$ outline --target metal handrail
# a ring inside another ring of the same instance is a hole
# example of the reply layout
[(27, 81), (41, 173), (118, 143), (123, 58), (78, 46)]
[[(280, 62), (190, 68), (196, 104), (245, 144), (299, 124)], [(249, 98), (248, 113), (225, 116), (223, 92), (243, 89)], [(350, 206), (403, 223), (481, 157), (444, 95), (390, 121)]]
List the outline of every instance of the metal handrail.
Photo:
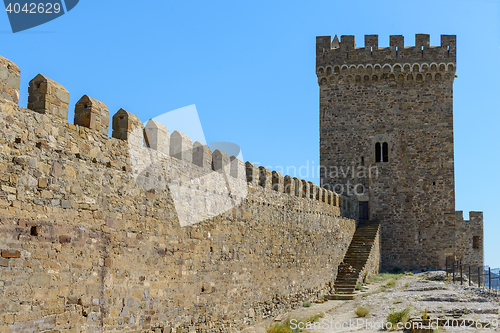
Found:
[[(496, 294), (500, 294), (500, 269), (497, 268), (492, 270), (490, 267), (473, 265), (463, 264), (461, 260), (450, 260), (446, 259), (446, 269), (447, 277), (451, 275), (451, 279), (453, 283), (460, 281), (461, 286), (464, 282), (464, 277), (467, 277), (469, 287), (473, 285), (490, 291)], [(495, 281), (499, 281), (496, 284)]]

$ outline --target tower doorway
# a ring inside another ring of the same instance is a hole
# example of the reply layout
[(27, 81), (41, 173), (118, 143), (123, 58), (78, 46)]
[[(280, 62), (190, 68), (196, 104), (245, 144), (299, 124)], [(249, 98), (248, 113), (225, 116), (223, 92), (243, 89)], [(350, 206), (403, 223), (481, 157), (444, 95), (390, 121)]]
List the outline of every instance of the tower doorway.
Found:
[(361, 201), (363, 202), (359, 202), (359, 220), (363, 221), (367, 221), (369, 218), (369, 210), (368, 201)]

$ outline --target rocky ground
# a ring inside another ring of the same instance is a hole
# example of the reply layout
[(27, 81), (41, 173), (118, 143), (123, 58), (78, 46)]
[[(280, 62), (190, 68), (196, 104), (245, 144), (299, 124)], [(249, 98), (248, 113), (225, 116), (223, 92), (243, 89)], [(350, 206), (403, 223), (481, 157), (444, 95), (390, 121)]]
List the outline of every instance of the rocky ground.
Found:
[[(350, 301), (330, 301), (320, 304), (314, 304), (308, 308), (297, 309), (286, 315), (292, 318), (306, 318), (316, 314), (323, 313), (324, 317), (319, 319), (314, 328), (304, 330), (304, 332), (380, 332), (388, 315), (406, 308), (410, 307), (410, 318), (421, 318), (425, 309), (431, 320), (438, 318), (463, 319), (479, 322), (478, 326), (489, 323), (491, 327), (484, 328), (456, 327), (449, 326), (439, 328), (439, 331), (459, 332), (480, 331), (500, 331), (499, 316), (499, 297), (480, 288), (466, 286), (464, 281), (464, 286), (447, 281), (445, 272), (437, 271), (402, 275), (394, 282), (389, 279), (381, 282), (368, 284), (363, 291), (358, 293), (355, 299)], [(248, 332), (262, 332), (274, 322), (269, 320), (246, 330)], [(368, 317), (360, 318), (355, 314), (355, 310), (361, 306), (369, 309)]]

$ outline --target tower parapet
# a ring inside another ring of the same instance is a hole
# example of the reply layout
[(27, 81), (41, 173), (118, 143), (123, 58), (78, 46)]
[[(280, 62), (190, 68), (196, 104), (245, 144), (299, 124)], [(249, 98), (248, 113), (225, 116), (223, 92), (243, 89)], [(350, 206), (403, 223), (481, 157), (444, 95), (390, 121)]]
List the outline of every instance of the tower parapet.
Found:
[(430, 36), (426, 34), (417, 34), (415, 38), (415, 46), (404, 46), (404, 35), (391, 35), (389, 47), (378, 47), (378, 35), (365, 35), (365, 47), (356, 47), (354, 35), (343, 35), (337, 47), (336, 39), (333, 43), (330, 36), (321, 36), (316, 39), (316, 71), (320, 85), (331, 84), (392, 81), (405, 82), (416, 82), (453, 80), (455, 76), (456, 64), (456, 35), (441, 35), (441, 46), (430, 46)]

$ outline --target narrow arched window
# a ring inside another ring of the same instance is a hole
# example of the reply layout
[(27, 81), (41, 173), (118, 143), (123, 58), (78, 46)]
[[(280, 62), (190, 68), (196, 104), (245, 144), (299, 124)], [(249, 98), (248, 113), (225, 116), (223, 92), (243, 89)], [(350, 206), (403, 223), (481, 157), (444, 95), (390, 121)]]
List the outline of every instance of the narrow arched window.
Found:
[(381, 162), (381, 145), (378, 141), (375, 145), (375, 161), (377, 162)]
[(382, 146), (382, 152), (383, 158), (383, 162), (388, 162), (388, 143), (386, 142), (384, 142)]

